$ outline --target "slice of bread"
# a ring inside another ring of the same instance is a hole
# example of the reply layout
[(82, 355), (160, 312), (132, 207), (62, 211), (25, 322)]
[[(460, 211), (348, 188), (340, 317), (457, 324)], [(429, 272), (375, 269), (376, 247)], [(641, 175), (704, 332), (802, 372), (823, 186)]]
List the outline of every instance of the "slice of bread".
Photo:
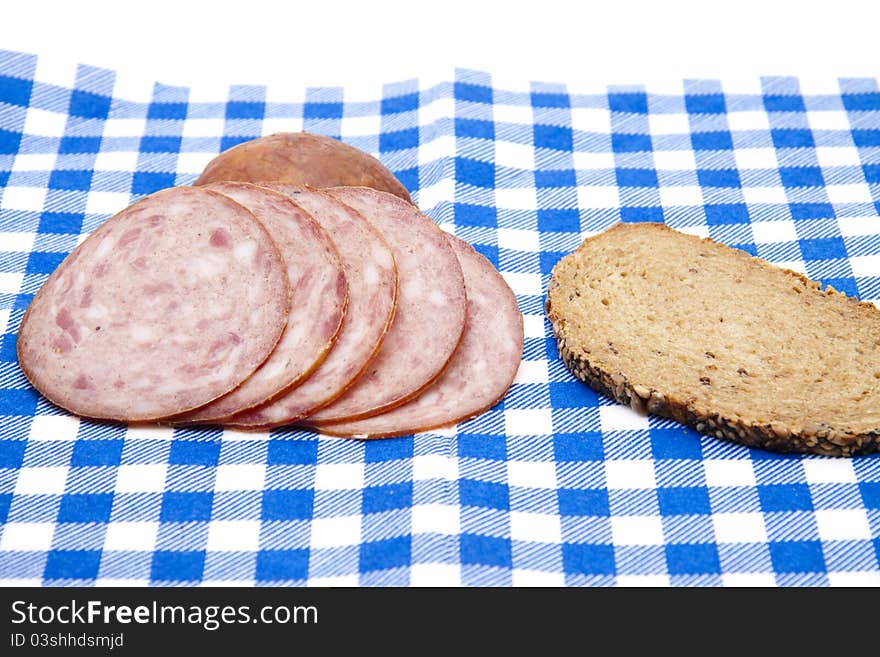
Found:
[(739, 250), (670, 229), (661, 223), (620, 224), (583, 242), (579, 248), (554, 266), (545, 307), (564, 363), (574, 375), (594, 388), (633, 408), (677, 420), (711, 436), (776, 451), (848, 456), (880, 450), (880, 309), (822, 286), (794, 272), (779, 268)]

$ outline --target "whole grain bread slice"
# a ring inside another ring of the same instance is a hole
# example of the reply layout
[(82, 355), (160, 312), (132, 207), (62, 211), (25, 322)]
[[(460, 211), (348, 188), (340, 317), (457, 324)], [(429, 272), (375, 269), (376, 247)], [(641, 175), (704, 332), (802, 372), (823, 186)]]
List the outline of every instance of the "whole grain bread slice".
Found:
[(880, 310), (872, 304), (864, 303), (736, 249), (670, 229), (661, 223), (619, 224), (589, 239), (554, 266), (545, 307), (564, 363), (574, 375), (594, 388), (633, 408), (677, 420), (711, 436), (776, 451), (848, 456), (880, 450)]

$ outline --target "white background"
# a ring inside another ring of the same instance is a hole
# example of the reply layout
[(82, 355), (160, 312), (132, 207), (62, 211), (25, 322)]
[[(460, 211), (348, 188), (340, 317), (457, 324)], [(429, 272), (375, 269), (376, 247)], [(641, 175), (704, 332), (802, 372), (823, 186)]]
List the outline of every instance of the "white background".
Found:
[(260, 0), (198, 2), (155, 0), (136, 2), (18, 0), (4, 3), (0, 17), (0, 48), (66, 58), (169, 84), (244, 84), (347, 85), (393, 81), (445, 73), (453, 66), (483, 70), (511, 78), (577, 84), (638, 83), (694, 77), (727, 79), (786, 74), (804, 77), (877, 76), (880, 51), (880, 1), (832, 0), (825, 2), (777, 0), (699, 1), (694, 0), (581, 2), (558, 0), (483, 2), (476, 0), (402, 1), (398, 0), (283, 2)]

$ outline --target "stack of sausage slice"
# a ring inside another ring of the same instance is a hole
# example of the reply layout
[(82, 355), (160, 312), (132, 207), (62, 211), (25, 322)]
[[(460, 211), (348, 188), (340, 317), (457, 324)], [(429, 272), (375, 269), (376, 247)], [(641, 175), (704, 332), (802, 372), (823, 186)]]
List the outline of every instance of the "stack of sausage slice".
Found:
[(321, 190), (290, 183), (216, 182), (197, 187), (179, 187), (160, 191), (129, 206), (102, 225), (61, 264), (36, 295), (23, 320), (18, 339), (19, 362), (28, 378), (51, 402), (81, 416), (128, 422), (157, 421), (179, 424), (216, 424), (256, 430), (295, 424), (338, 436), (368, 438), (406, 434), (450, 425), (483, 412), (504, 396), (518, 370), (523, 344), (522, 318), (511, 290), (491, 264), (466, 243), (445, 233), (410, 203), (390, 193), (364, 187), (337, 187)]

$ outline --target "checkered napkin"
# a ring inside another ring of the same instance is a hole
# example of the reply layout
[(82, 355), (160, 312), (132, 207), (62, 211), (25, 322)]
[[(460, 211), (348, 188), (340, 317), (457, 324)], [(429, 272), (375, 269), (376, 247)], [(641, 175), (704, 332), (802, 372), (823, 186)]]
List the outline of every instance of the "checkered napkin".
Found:
[[(864, 299), (880, 300), (880, 97), (876, 79), (844, 79), (811, 84), (792, 78), (765, 78), (746, 84), (688, 80), (667, 91), (634, 87), (575, 91), (573, 86), (500, 81), (486, 73), (458, 70), (439, 80), (415, 80), (364, 89), (231, 87), (219, 89), (173, 87), (117, 76), (111, 71), (0, 51), (0, 420), (0, 576), (5, 584), (34, 584), (561, 585), (880, 584), (880, 459), (779, 456), (707, 438), (670, 421), (638, 416), (576, 382), (560, 362), (541, 306), (550, 269), (587, 236), (621, 221), (658, 221), (738, 247)], [(29, 386), (16, 364), (16, 332), (28, 302), (46, 278), (85, 235), (133, 199), (161, 188), (191, 183), (216, 152), (258, 135), (301, 129), (334, 136), (380, 157), (412, 191), (420, 207), (444, 227), (472, 243), (498, 267), (515, 291), (525, 318), (525, 352), (516, 382), (503, 402), (478, 418), (448, 430), (364, 444), (287, 430), (255, 435), (211, 429), (130, 428), (82, 421), (52, 407)]]

